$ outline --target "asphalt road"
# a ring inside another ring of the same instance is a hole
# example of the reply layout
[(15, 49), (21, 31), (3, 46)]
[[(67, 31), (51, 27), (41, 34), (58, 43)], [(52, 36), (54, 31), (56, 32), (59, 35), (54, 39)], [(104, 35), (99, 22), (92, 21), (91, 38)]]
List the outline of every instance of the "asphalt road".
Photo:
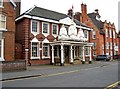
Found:
[[(77, 65), (72, 67), (72, 66), (63, 67), (54, 69), (54, 71), (57, 71), (57, 72), (52, 73), (48, 74), (44, 74), (44, 72), (42, 76), (26, 78), (27, 79), (21, 79), (9, 81), (5, 81), (2, 83), (2, 87), (105, 87), (118, 81), (118, 62), (112, 62), (114, 63), (110, 62), (111, 63), (107, 62), (102, 62), (101, 64), (103, 64), (105, 63), (105, 65), (99, 66), (88, 67), (81, 69), (80, 67), (82, 66)], [(52, 71), (50, 68), (48, 71)], [(57, 70), (65, 70), (63, 71), (59, 71)], [(93, 64), (89, 65), (92, 66), (92, 65)]]

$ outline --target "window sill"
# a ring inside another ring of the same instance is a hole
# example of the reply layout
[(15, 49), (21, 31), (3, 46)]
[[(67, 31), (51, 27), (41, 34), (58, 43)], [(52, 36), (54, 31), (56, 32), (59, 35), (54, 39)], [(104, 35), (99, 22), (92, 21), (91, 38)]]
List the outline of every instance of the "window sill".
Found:
[(41, 58), (39, 57), (31, 57), (31, 59), (35, 60), (33, 59), (38, 60)]
[(42, 57), (42, 59), (50, 59), (50, 57)]
[(0, 31), (6, 31), (8, 30), (4, 28), (0, 28)]

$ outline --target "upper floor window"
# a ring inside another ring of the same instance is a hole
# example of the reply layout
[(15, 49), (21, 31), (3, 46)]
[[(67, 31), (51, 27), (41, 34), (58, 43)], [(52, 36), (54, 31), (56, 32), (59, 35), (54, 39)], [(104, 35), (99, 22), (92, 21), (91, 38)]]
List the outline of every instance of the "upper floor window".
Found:
[(52, 27), (52, 34), (53, 34), (57, 35), (58, 33), (58, 25), (57, 24), (53, 24)]
[(108, 34), (110, 34), (110, 38), (112, 38), (112, 31), (110, 29), (110, 33)]
[(0, 15), (0, 28), (5, 29), (6, 29), (6, 16), (1, 14)]
[(113, 31), (113, 37), (115, 40), (115, 31)]
[(108, 29), (106, 29), (106, 37), (108, 37)]
[(3, 0), (0, 0), (0, 7), (3, 7)]
[(32, 20), (32, 32), (35, 33), (39, 33), (39, 22), (34, 20)]
[(96, 31), (93, 31), (92, 34), (92, 38), (95, 39), (96, 37)]
[(89, 34), (87, 30), (86, 29), (84, 32), (85, 38), (87, 38), (88, 40)]
[(109, 49), (109, 44), (110, 43), (106, 42), (106, 49)]
[(49, 34), (49, 23), (43, 22), (42, 29), (43, 33), (48, 34)]

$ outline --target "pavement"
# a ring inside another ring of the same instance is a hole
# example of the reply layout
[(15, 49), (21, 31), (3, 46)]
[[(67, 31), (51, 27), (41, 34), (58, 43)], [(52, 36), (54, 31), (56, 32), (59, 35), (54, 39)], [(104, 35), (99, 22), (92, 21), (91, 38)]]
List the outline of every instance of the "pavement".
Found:
[(27, 67), (27, 70), (22, 71), (18, 71), (8, 72), (1, 73), (2, 77), (0, 80), (0, 81), (4, 81), (18, 79), (23, 78), (36, 77), (44, 75), (55, 74), (53, 73), (58, 73), (62, 72), (75, 70), (75, 68), (79, 66), (82, 71), (83, 68), (83, 70), (88, 68), (99, 67), (107, 66), (113, 63), (114, 62), (116, 63), (117, 61), (103, 62), (95, 61), (91, 64), (73, 64), (75, 65), (69, 64), (65, 64), (65, 66), (53, 65), (44, 65), (30, 66)]

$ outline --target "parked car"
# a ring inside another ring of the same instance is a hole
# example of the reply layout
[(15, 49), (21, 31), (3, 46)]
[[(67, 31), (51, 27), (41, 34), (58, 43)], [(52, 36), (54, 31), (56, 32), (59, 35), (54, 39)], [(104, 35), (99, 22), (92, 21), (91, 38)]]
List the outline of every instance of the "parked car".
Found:
[(96, 61), (105, 60), (106, 61), (110, 61), (111, 60), (111, 56), (109, 55), (99, 55), (96, 57)]

